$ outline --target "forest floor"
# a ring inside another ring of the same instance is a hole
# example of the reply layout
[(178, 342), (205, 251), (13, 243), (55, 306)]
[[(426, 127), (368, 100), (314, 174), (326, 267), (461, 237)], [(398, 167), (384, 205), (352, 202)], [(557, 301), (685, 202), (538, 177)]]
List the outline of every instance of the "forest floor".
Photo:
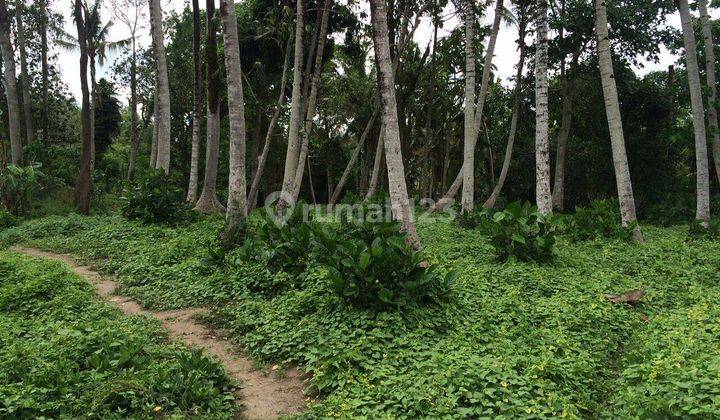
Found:
[[(484, 234), (432, 219), (423, 220), (418, 227), (428, 259), (443, 269), (456, 268), (460, 274), (450, 297), (444, 302), (379, 313), (344, 305), (333, 292), (323, 268), (311, 262), (297, 273), (274, 272), (233, 252), (218, 258), (215, 237), (223, 221), (213, 217), (182, 227), (144, 225), (113, 215), (86, 217), (72, 215), (41, 218), (0, 232), (0, 245), (21, 245), (70, 255), (104, 273), (113, 273), (120, 285), (117, 293), (131, 297), (149, 310), (158, 311), (204, 307), (210, 311), (202, 319), (228, 331), (232, 344), (260, 363), (278, 364), (281, 371), (297, 365), (312, 376), (306, 393), (318, 396), (300, 417), (505, 417), (720, 417), (720, 242), (688, 239), (686, 226), (667, 228), (644, 226), (647, 243), (640, 246), (610, 239), (573, 243), (560, 237), (555, 260), (549, 264), (498, 262)], [(642, 302), (634, 306), (612, 304), (603, 295), (639, 288), (648, 291)]]
[(227, 334), (221, 330), (214, 330), (195, 320), (196, 316), (206, 313), (208, 309), (202, 308), (179, 309), (155, 312), (144, 309), (138, 302), (133, 299), (116, 294), (118, 283), (90, 268), (76, 263), (73, 259), (65, 255), (24, 247), (11, 247), (13, 251), (18, 252), (34, 257), (62, 261), (76, 274), (94, 285), (99, 295), (121, 310), (126, 315), (144, 315), (157, 319), (168, 333), (170, 338), (195, 348), (201, 349), (205, 354), (210, 355), (223, 364), (226, 373), (240, 385), (240, 389), (236, 391), (236, 403), (238, 407), (243, 407), (242, 416), (249, 419), (268, 419), (297, 413), (307, 404), (303, 393), (304, 383), (303, 375), (295, 369), (284, 371), (282, 377), (269, 369), (270, 372), (258, 370), (252, 360), (238, 354), (237, 349), (228, 342)]

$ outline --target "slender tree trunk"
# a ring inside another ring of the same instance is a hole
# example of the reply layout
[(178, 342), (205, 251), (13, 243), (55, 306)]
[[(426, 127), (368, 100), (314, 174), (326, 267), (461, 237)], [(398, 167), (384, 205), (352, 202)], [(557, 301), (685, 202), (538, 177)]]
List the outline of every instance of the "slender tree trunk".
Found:
[[(597, 45), (599, 62), (604, 99), (612, 146), (613, 159), (622, 221), (623, 226), (627, 226), (637, 221), (633, 191), (626, 151), (617, 91), (612, 63), (608, 31), (607, 13), (604, 0), (594, 0), (595, 4)], [(643, 236), (638, 226), (635, 231), (635, 241), (643, 242)]]
[(548, 43), (547, 0), (537, 0), (536, 57), (535, 72), (536, 96), (536, 127), (535, 131), (536, 179), (536, 198), (538, 209), (542, 214), (552, 214), (552, 207), (550, 185), (548, 128)]
[(574, 80), (567, 80), (567, 75), (565, 80), (562, 84), (563, 98), (561, 124), (557, 139), (557, 148), (555, 172), (554, 185), (552, 195), (552, 202), (553, 208), (561, 212), (564, 210), (565, 175), (567, 144), (572, 122), (572, 105), (574, 94)]
[[(474, 193), (474, 156), (475, 144), (477, 140), (481, 126), (484, 110), (484, 104), (486, 99), (494, 51), (499, 30), (503, 7), (502, 0), (497, 0), (494, 19), (484, 61), (480, 92), (477, 99), (477, 105), (475, 106), (473, 126), (470, 139), (466, 138), (463, 163), (460, 171), (455, 180), (447, 192), (432, 209), (438, 210), (444, 208), (457, 193), (462, 185), (463, 191), (462, 205), (463, 211), (471, 210), (474, 202), (474, 196), (469, 196), (470, 192)], [(472, 152), (473, 158), (467, 175), (463, 171), (468, 160), (469, 145)], [(467, 72), (467, 44), (466, 46), (466, 74)], [(472, 182), (472, 185), (466, 186), (466, 182)], [(466, 140), (472, 140), (472, 142), (468, 145)], [(473, 64), (473, 77), (475, 68)], [(466, 29), (467, 27), (467, 16), (466, 18)], [(467, 90), (467, 79), (466, 81), (466, 92)]]
[(708, 89), (708, 118), (710, 134), (712, 141), (712, 148), (716, 175), (720, 183), (720, 131), (718, 128), (718, 118), (716, 105), (717, 93), (715, 66), (715, 57), (713, 39), (711, 28), (710, 20), (707, 9), (707, 0), (698, 0), (698, 4), (705, 48), (706, 66), (706, 74)]
[(23, 100), (23, 111), (25, 124), (27, 144), (33, 144), (35, 136), (34, 127), (32, 116), (32, 102), (27, 65), (26, 44), (22, 17), (22, 13), (24, 6), (24, 0), (19, 0), (16, 5), (16, 26), (17, 40), (20, 59), (22, 96)]
[(293, 86), (292, 93), (288, 143), (286, 153), (282, 192), (278, 205), (282, 209), (284, 206), (292, 197), (294, 189), (294, 184), (298, 163), (300, 144), (299, 131), (300, 131), (302, 100), (302, 69), (303, 47), (304, 17), (304, 11), (303, 0), (297, 0), (296, 11), (295, 44), (293, 71)]
[(157, 75), (156, 96), (158, 114), (156, 115), (157, 133), (157, 154), (156, 169), (162, 169), (167, 174), (169, 174), (171, 153), (170, 98), (167, 61), (164, 43), (164, 37), (162, 24), (163, 20), (160, 0), (150, 0), (151, 29), (153, 41), (153, 50), (155, 61), (155, 70)]
[(15, 165), (21, 165), (23, 161), (23, 148), (22, 144), (20, 107), (19, 103), (15, 72), (14, 52), (10, 38), (10, 19), (8, 15), (6, 1), (0, 0), (0, 52), (2, 53), (3, 67), (3, 79), (8, 109), (8, 124), (11, 149), (11, 162)]
[(511, 119), (510, 129), (503, 163), (498, 181), (494, 188), (492, 193), (483, 205), (484, 208), (494, 208), (497, 200), (504, 185), (509, 169), (511, 161), (521, 104), (522, 86), (522, 74), (524, 66), (526, 45), (524, 40), (526, 33), (526, 20), (524, 15), (520, 17), (518, 42), (519, 48), (519, 59), (516, 68), (513, 109)]
[(376, 192), (383, 159), (384, 149), (384, 124), (381, 124), (374, 158), (374, 162), (369, 185), (368, 190), (365, 196), (365, 201), (366, 201), (373, 197)]
[(219, 95), (220, 86), (217, 51), (217, 24), (215, 4), (214, 0), (206, 0), (207, 36), (206, 40), (207, 92), (207, 124), (206, 161), (204, 177), (204, 183), (201, 195), (196, 204), (195, 210), (208, 213), (218, 211), (224, 211), (224, 208), (217, 198), (216, 190), (219, 154), (219, 136), (220, 114), (219, 106), (220, 102)]
[(691, 101), (695, 142), (695, 147), (697, 178), (697, 199), (696, 218), (703, 226), (707, 227), (710, 219), (709, 178), (706, 131), (700, 79), (698, 68), (695, 38), (688, 4), (688, 0), (678, 0), (677, 3), (680, 14), (685, 48), (686, 63)]
[(352, 169), (357, 161), (373, 123), (377, 116), (378, 112), (376, 110), (372, 115), (362, 134), (344, 171), (338, 183), (333, 192), (328, 204), (333, 205), (336, 203), (342, 191)]
[(158, 125), (157, 121), (158, 117), (158, 101), (156, 94), (153, 100), (153, 120), (154, 118), (151, 144), (150, 164), (150, 168), (155, 169), (157, 160), (157, 149), (158, 129)]
[(193, 115), (192, 138), (191, 152), (190, 173), (188, 192), (186, 199), (187, 202), (194, 205), (197, 201), (198, 195), (199, 159), (200, 149), (200, 136), (202, 112), (201, 75), (200, 39), (201, 35), (201, 19), (199, 5), (199, 0), (192, 0), (193, 24), (193, 54), (194, 76), (194, 92)]
[(474, 149), (473, 138), (475, 111), (475, 33), (474, 35), (475, 22), (474, 1), (470, 0), (465, 0), (465, 85), (464, 108), (464, 126), (463, 181), (462, 200), (461, 204), (463, 213), (472, 211), (474, 202)]
[(89, 45), (88, 52), (89, 58), (91, 90), (90, 115), (91, 150), (91, 173), (94, 172), (96, 155), (95, 134), (95, 111), (96, 105), (99, 100), (99, 96), (96, 78), (96, 69), (95, 64), (96, 62), (94, 46)]
[[(4, 174), (7, 169), (8, 161), (7, 150), (6, 146), (4, 133), (0, 135), (0, 191), (4, 191)], [(7, 194), (0, 194), (1, 199), (0, 204), (7, 210), (9, 207), (9, 202)]]
[(402, 222), (402, 229), (408, 234), (408, 239), (415, 247), (419, 247), (420, 241), (415, 228), (409, 201), (401, 152), (394, 75), (390, 53), (390, 48), (387, 23), (387, 14), (385, 0), (371, 0), (371, 12), (375, 53), (377, 60), (380, 77), (380, 89), (383, 106), (383, 116), (386, 163), (388, 170), (389, 189), (394, 219)]
[(229, 185), (227, 209), (227, 224), (226, 235), (231, 234), (234, 226), (244, 221), (246, 214), (246, 176), (245, 169), (246, 131), (243, 88), (238, 34), (234, 0), (220, 0), (220, 13), (222, 18), (225, 62), (227, 74), (229, 119), (230, 125), (229, 168)]
[(50, 112), (49, 105), (49, 77), (48, 54), (48, 42), (47, 38), (48, 24), (48, 11), (47, 13), (48, 0), (40, 0), (41, 14), (41, 61), (43, 105), (43, 114), (42, 118), (43, 124), (43, 143), (47, 144), (49, 137), (49, 116)]
[(138, 123), (137, 104), (137, 57), (136, 34), (133, 32), (131, 43), (132, 54), (131, 59), (131, 72), (130, 70), (131, 86), (130, 108), (131, 116), (131, 148), (129, 161), (127, 178), (130, 180), (134, 179), (137, 157), (138, 147), (139, 145), (137, 127)]
[[(88, 84), (88, 61), (87, 42), (84, 21), (83, 22), (82, 0), (75, 0), (74, 14), (78, 35), (78, 41), (80, 49), (80, 73), (82, 97), (82, 109), (81, 113), (82, 131), (82, 148), (80, 165), (80, 169), (75, 189), (75, 204), (78, 212), (85, 215), (89, 214), (92, 185), (91, 168), (91, 147), (92, 139), (90, 129), (91, 120), (90, 117), (90, 94)], [(0, 10), (5, 10), (5, 0), (0, 0), (2, 6)]]
[(266, 164), (271, 144), (272, 137), (285, 101), (286, 76), (289, 68), (290, 54), (293, 38), (294, 40), (293, 31), (286, 42), (283, 68), (277, 103), (267, 131), (262, 152), (260, 154), (248, 197), (248, 213), (255, 209), (257, 203), (257, 199), (260, 183)]
[(296, 172), (294, 178), (293, 197), (293, 201), (297, 200), (302, 182), (304, 172), (305, 164), (307, 160), (310, 134), (312, 131), (316, 108), (317, 93), (322, 69), (322, 61), (330, 11), (332, 0), (325, 0), (323, 8), (321, 25), (318, 38), (313, 75), (311, 82), (310, 92), (307, 103), (307, 109), (305, 117), (304, 129)]

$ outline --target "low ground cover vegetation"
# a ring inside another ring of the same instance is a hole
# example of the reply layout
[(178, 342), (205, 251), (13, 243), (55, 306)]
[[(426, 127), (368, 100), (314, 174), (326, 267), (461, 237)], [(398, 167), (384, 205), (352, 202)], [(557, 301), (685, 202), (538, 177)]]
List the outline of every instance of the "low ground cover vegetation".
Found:
[[(481, 229), (469, 230), (452, 223), (426, 219), (419, 227), (425, 260), (440, 269), (457, 268), (457, 277), (450, 298), (388, 310), (346, 304), (333, 288), (333, 277), (323, 264), (308, 264), (288, 271), (245, 256), (240, 248), (226, 252), (220, 258), (212, 257), (223, 220), (211, 217), (184, 227), (148, 225), (113, 216), (53, 217), (35, 220), (0, 232), (2, 244), (20, 243), (75, 255), (117, 275), (125, 293), (156, 309), (209, 305), (215, 308), (209, 320), (229, 330), (234, 340), (252, 356), (264, 362), (296, 363), (314, 375), (310, 387), (320, 397), (305, 416), (479, 416), (532, 417), (579, 416), (704, 417), (717, 415), (720, 387), (718, 371), (720, 318), (716, 312), (720, 301), (720, 244), (702, 237), (688, 242), (688, 227), (660, 228), (644, 227), (648, 243), (640, 246), (621, 240), (575, 242), (560, 234), (552, 262), (499, 261), (493, 246)], [(635, 306), (610, 303), (604, 295), (638, 288), (648, 291), (645, 299)], [(250, 219), (250, 232), (259, 224), (256, 215)], [(339, 223), (317, 222), (338, 229)]]
[(232, 392), (235, 386), (228, 378), (220, 364), (195, 351), (170, 343), (158, 322), (142, 316), (127, 317), (95, 296), (93, 286), (72, 273), (59, 262), (37, 260), (8, 251), (0, 251), (0, 418), (117, 418), (196, 417), (233, 418), (235, 409)]

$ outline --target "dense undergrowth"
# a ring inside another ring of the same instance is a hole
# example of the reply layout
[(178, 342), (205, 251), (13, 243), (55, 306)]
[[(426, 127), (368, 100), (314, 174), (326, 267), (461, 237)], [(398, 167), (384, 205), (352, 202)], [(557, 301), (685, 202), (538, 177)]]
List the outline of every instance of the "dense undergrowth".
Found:
[(71, 273), (59, 262), (37, 260), (7, 251), (0, 251), (0, 418), (153, 418), (164, 416), (232, 418), (234, 414), (233, 385), (224, 373), (222, 366), (201, 354), (170, 343), (159, 323), (146, 317), (127, 317), (95, 297), (93, 286)]
[[(321, 396), (306, 415), (388, 417), (454, 416), (553, 417), (562, 415), (588, 417), (719, 417), (720, 411), (720, 242), (704, 239), (688, 241), (687, 227), (664, 228), (644, 227), (647, 243), (637, 246), (622, 240), (598, 239), (574, 243), (560, 236), (554, 261), (543, 264), (496, 260), (494, 249), (480, 230), (467, 230), (452, 224), (425, 219), (419, 227), (428, 260), (439, 267), (457, 269), (458, 277), (449, 299), (429, 305), (411, 305), (398, 310), (377, 312), (346, 304), (333, 292), (327, 270), (313, 263), (296, 273), (271, 270), (259, 262), (240, 257), (237, 250), (220, 258), (212, 252), (222, 220), (212, 218), (175, 228), (129, 222), (118, 216), (67, 216), (35, 220), (0, 232), (2, 244), (19, 243), (69, 253), (95, 263), (100, 269), (116, 273), (126, 292), (155, 310), (207, 304), (216, 307), (212, 321), (224, 326), (251, 355), (263, 361), (297, 363), (314, 374), (312, 386)], [(643, 287), (649, 294), (637, 307), (610, 304), (602, 294)]]

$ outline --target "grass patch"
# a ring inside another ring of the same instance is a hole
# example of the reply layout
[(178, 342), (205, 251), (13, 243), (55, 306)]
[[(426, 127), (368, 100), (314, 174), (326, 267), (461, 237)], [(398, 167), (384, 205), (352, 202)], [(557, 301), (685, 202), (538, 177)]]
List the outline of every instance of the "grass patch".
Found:
[[(230, 331), (236, 341), (254, 357), (265, 362), (296, 362), (314, 374), (312, 385), (321, 397), (305, 416), (428, 417), (557, 417), (666, 417), (717, 416), (720, 403), (720, 316), (720, 242), (709, 240), (687, 241), (687, 227), (664, 228), (644, 227), (647, 245), (636, 245), (619, 240), (599, 239), (574, 244), (560, 236), (555, 260), (549, 264), (498, 262), (486, 237), (479, 231), (466, 230), (452, 224), (425, 220), (418, 227), (429, 262), (460, 272), (448, 301), (378, 313), (343, 304), (333, 292), (327, 270), (314, 263), (299, 273), (273, 272), (259, 263), (228, 255), (221, 261), (211, 255), (223, 220), (211, 218), (178, 228), (146, 226), (114, 216), (90, 217), (70, 216), (39, 219), (0, 233), (1, 243), (19, 243), (72, 254), (94, 262), (100, 269), (116, 273), (126, 292), (156, 310), (209, 304), (215, 307), (213, 320)], [(644, 288), (648, 293), (644, 302), (634, 308), (609, 303), (602, 294)]]

